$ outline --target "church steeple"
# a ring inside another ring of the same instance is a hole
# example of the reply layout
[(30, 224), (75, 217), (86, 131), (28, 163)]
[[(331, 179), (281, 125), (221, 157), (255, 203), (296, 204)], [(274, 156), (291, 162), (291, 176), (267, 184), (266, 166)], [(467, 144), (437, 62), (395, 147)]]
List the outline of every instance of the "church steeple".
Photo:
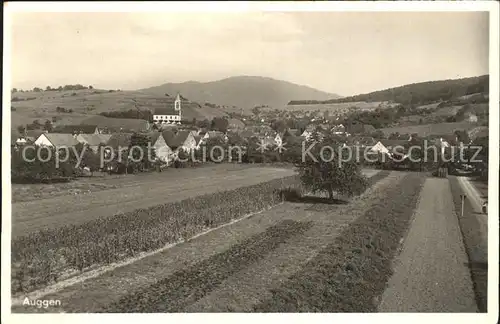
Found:
[(179, 93), (178, 92), (174, 103), (174, 108), (176, 111), (180, 111), (181, 109), (181, 98)]

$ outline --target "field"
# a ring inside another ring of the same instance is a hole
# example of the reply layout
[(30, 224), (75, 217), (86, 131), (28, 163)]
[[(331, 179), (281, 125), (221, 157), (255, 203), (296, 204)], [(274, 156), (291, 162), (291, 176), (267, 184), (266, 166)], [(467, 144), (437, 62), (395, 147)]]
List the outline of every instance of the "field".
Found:
[(338, 114), (344, 114), (352, 110), (373, 110), (381, 106), (390, 108), (391, 104), (384, 102), (349, 102), (347, 103), (319, 104), (301, 105), (288, 105), (283, 108), (283, 110), (290, 111), (295, 111), (306, 112), (319, 110), (320, 112), (327, 111)]
[[(29, 123), (36, 119), (40, 119), (43, 125), (45, 119), (50, 119), (55, 116), (62, 118), (58, 123), (61, 124), (73, 124), (78, 123), (91, 116), (102, 112), (117, 111), (123, 111), (135, 109), (134, 99), (137, 103), (137, 107), (142, 110), (152, 110), (157, 107), (162, 107), (166, 105), (167, 97), (145, 93), (137, 91), (119, 91), (111, 92), (104, 90), (76, 90), (72, 91), (26, 92), (21, 93), (17, 92), (12, 95), (12, 98), (18, 98), (19, 101), (12, 101), (11, 106), (16, 110), (12, 112), (12, 128)], [(191, 121), (194, 117), (198, 120), (210, 119), (227, 115), (222, 110), (205, 106), (198, 107), (194, 104), (183, 104), (183, 118)], [(72, 109), (74, 113), (58, 113), (56, 110), (57, 107), (68, 109)]]
[[(45, 288), (34, 284), (39, 289), (15, 294), (13, 312), (309, 312), (354, 312), (401, 311), (404, 304), (412, 311), (432, 311), (473, 312), (477, 310), (464, 247), (456, 216), (453, 212), (453, 199), (447, 179), (427, 178), (427, 174), (392, 171), (364, 170), (371, 185), (362, 195), (348, 200), (342, 197), (334, 202), (323, 201), (304, 192), (300, 199), (290, 200), (275, 190), (295, 185), (292, 170), (263, 167), (257, 168), (232, 166), (234, 173), (225, 166), (213, 166), (192, 176), (183, 183), (182, 176), (172, 179), (174, 189), (164, 186), (165, 179), (144, 178), (130, 181), (118, 178), (107, 180), (119, 188), (95, 192), (96, 196), (117, 190), (128, 192), (136, 205), (152, 192), (135, 195), (141, 182), (170, 197), (162, 200), (157, 195), (150, 203), (164, 205), (127, 212), (121, 215), (94, 220), (91, 215), (84, 224), (62, 230), (74, 234), (59, 236), (37, 236), (33, 250), (20, 245), (12, 257), (20, 259), (48, 246), (53, 251), (44, 257), (55, 262), (62, 256), (77, 256), (70, 264), (86, 262), (97, 267), (89, 267), (87, 271), (60, 278)], [(41, 308), (21, 306), (24, 296), (64, 301), (60, 307)], [(39, 271), (24, 273), (38, 276), (43, 273), (51, 274), (56, 268), (36, 262), (31, 265)], [(187, 231), (179, 243), (165, 247), (165, 243), (177, 243), (175, 231)], [(211, 183), (204, 192), (193, 189)], [(112, 205), (127, 204), (122, 200), (111, 200)], [(177, 200), (190, 196), (187, 200), (169, 202), (172, 195)], [(87, 207), (92, 215), (97, 212)], [(126, 252), (133, 247), (132, 254)]]
[(393, 133), (398, 132), (401, 134), (409, 134), (416, 133), (421, 136), (438, 135), (452, 135), (455, 130), (464, 130), (468, 131), (478, 126), (477, 123), (461, 122), (457, 122), (455, 123), (443, 123), (433, 124), (417, 125), (385, 128), (379, 129), (387, 136)]
[(231, 164), (197, 169), (175, 170), (179, 172), (164, 172), (160, 174), (153, 174), (124, 177), (119, 177), (105, 181), (106, 185), (116, 187), (111, 189), (96, 191), (85, 194), (68, 195), (13, 203), (12, 210), (13, 237), (26, 234), (36, 230), (72, 224), (81, 224), (99, 217), (105, 217), (141, 208), (145, 208), (163, 203), (180, 200), (222, 190), (227, 190), (247, 186), (293, 174), (293, 170), (270, 168), (249, 168), (245, 165)]

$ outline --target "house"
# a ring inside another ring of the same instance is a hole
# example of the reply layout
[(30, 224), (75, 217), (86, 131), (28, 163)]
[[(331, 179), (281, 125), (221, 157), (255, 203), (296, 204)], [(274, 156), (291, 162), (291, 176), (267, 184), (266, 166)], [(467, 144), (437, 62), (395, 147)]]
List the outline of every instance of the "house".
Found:
[(300, 136), (306, 138), (306, 140), (309, 140), (310, 139), (312, 135), (312, 131), (306, 129)]
[(168, 162), (173, 154), (173, 150), (168, 146), (163, 136), (162, 132), (156, 131), (148, 133), (144, 134), (147, 135), (150, 139), (151, 146), (155, 151), (155, 155), (158, 160), (164, 162)]
[(402, 140), (380, 140), (369, 149), (373, 152), (377, 152), (381, 153), (390, 154), (394, 152), (397, 149), (398, 152), (403, 153), (406, 144), (407, 145), (408, 145), (408, 141)]
[(205, 143), (210, 139), (212, 139), (219, 138), (221, 141), (226, 142), (228, 139), (227, 135), (219, 131), (207, 131), (202, 137), (202, 142)]
[(42, 134), (47, 133), (47, 131), (41, 130), (26, 130), (25, 129), (24, 134), (17, 134), (16, 137), (11, 139), (14, 141), (15, 145), (23, 145), (31, 143), (34, 143), (37, 138)]
[(373, 137), (367, 136), (355, 136), (353, 137), (348, 139), (348, 144), (352, 146), (363, 147), (371, 147), (378, 143), (377, 142)]
[(34, 145), (59, 148), (76, 146), (79, 142), (77, 141), (75, 136), (71, 134), (53, 133), (43, 133), (34, 141)]
[(79, 125), (64, 125), (57, 127), (53, 129), (52, 133), (76, 134), (99, 134), (100, 132), (99, 127), (96, 125), (81, 124)]
[(235, 118), (230, 118), (228, 121), (228, 129), (236, 130), (240, 129), (244, 129), (245, 128), (245, 124), (240, 120)]
[(146, 120), (140, 119), (116, 118), (112, 118), (99, 115), (94, 116), (89, 118), (82, 121), (80, 125), (94, 125), (98, 127), (101, 133), (111, 134), (120, 132), (124, 133), (143, 132), (149, 131), (151, 127), (150, 123)]
[(99, 145), (103, 144), (103, 145), (107, 144), (112, 135), (108, 134), (79, 134), (77, 135), (76, 136), (76, 140), (80, 143), (88, 145), (88, 146), (92, 151), (97, 153), (98, 151)]
[(346, 128), (341, 124), (337, 125), (335, 125), (330, 131), (334, 134), (339, 135), (344, 134), (346, 132)]
[(181, 104), (181, 98), (180, 94), (177, 94), (175, 101), (167, 103), (165, 107), (160, 107), (155, 109), (153, 116), (153, 123), (158, 124), (173, 124), (171, 123), (177, 124), (181, 124), (182, 111)]
[(188, 152), (192, 150), (197, 148), (199, 144), (197, 141), (193, 132), (184, 130), (176, 133), (167, 130), (162, 132), (163, 137), (167, 145), (174, 151), (183, 150)]

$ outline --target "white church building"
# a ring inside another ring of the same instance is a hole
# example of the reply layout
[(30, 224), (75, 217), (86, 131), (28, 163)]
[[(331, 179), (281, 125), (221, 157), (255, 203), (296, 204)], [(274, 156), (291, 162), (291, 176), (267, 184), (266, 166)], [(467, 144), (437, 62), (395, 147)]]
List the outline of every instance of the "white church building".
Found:
[(155, 109), (153, 116), (153, 122), (156, 124), (181, 124), (181, 98), (178, 93), (173, 104), (170, 101), (167, 106), (168, 107), (164, 107)]

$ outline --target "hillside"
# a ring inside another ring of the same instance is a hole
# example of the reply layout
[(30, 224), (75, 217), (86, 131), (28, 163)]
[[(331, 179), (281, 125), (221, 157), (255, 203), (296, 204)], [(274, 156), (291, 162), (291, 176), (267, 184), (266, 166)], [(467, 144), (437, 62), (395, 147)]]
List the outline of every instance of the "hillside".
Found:
[(306, 98), (310, 98), (316, 100), (326, 100), (339, 98), (339, 95), (324, 92), (305, 86), (270, 78), (253, 76), (236, 76), (216, 81), (203, 83), (192, 81), (181, 83), (167, 83), (162, 85), (140, 90), (141, 91), (158, 95), (181, 93), (183, 96), (200, 103), (210, 103), (231, 108), (235, 107), (247, 110), (251, 109), (256, 106), (266, 105), (275, 108), (280, 108), (284, 106), (291, 100)]
[(403, 104), (421, 105), (430, 103), (441, 100), (446, 100), (457, 99), (467, 95), (479, 93), (489, 93), (489, 75), (475, 77), (449, 80), (432, 81), (410, 84), (402, 86), (364, 94), (330, 100), (320, 101), (312, 97), (305, 100), (292, 100), (287, 104), (291, 106), (295, 105), (314, 104), (327, 104), (351, 102), (370, 102), (391, 101)]
[[(89, 117), (103, 112), (122, 111), (138, 108), (142, 110), (153, 110), (166, 105), (174, 100), (175, 98), (136, 91), (115, 91), (87, 89), (83, 90), (30, 92), (16, 92), (12, 94), (11, 112), (12, 126), (14, 128), (20, 125), (30, 123), (36, 119), (42, 122), (53, 117), (58, 118), (58, 123), (75, 124)], [(227, 115), (221, 109), (210, 107), (189, 101), (183, 101), (183, 120), (190, 120), (194, 118), (198, 120), (209, 119)], [(57, 112), (62, 108), (73, 112)]]

